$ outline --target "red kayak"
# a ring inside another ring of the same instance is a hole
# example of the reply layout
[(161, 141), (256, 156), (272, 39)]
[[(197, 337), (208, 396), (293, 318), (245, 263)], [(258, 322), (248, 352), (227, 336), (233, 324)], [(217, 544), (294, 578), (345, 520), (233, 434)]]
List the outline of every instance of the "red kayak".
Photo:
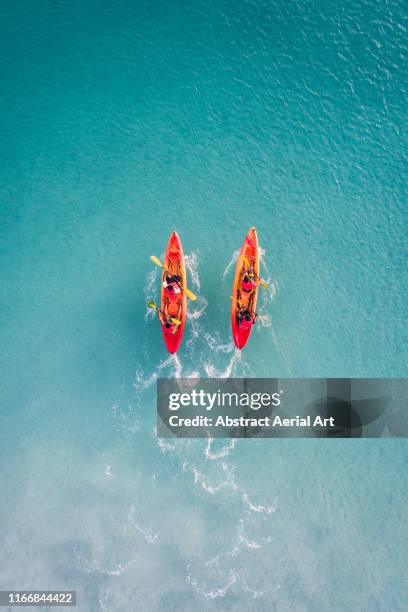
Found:
[(164, 259), (164, 266), (162, 275), (161, 298), (161, 311), (166, 315), (178, 320), (181, 324), (176, 324), (161, 316), (163, 336), (167, 349), (170, 353), (176, 353), (180, 345), (182, 338), (185, 324), (187, 307), (186, 288), (186, 273), (184, 255), (180, 239), (177, 232), (173, 231), (170, 236), (167, 246)]
[[(237, 348), (242, 349), (248, 341), (255, 318), (258, 288), (259, 272), (259, 248), (256, 230), (253, 226), (247, 233), (239, 255), (236, 266), (234, 278), (231, 305), (232, 335)], [(254, 280), (252, 288), (250, 281), (246, 282), (247, 278), (253, 276)]]

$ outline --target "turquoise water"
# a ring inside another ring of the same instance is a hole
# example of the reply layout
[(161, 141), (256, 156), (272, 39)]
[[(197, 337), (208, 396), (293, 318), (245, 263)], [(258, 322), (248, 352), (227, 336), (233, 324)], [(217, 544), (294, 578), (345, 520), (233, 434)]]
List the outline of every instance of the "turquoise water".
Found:
[[(407, 376), (407, 248), (406, 124), (407, 44), (403, 2), (191, 2), (51, 2), (2, 4), (0, 138), (1, 338), (1, 424), (0, 588), (77, 589), (79, 610), (295, 610), (403, 610), (406, 593), (406, 443), (397, 440), (331, 441), (157, 441), (155, 434), (155, 382), (157, 375), (340, 376)], [(184, 342), (175, 359), (166, 354), (157, 320), (146, 314), (146, 300), (159, 298), (159, 276), (148, 255), (163, 255), (169, 232), (178, 230), (188, 257), (189, 281), (200, 299), (190, 307)], [(261, 295), (259, 310), (268, 317), (255, 330), (241, 355), (233, 349), (229, 326), (229, 298), (235, 257), (249, 226), (255, 224), (263, 251), (261, 270), (271, 287)]]

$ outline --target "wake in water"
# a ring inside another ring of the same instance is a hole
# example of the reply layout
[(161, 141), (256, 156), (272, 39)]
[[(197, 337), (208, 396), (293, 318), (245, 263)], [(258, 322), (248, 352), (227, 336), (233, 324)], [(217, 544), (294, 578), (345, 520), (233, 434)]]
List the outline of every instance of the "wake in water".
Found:
[[(204, 466), (198, 467), (186, 461), (183, 464), (183, 470), (191, 472), (194, 480), (194, 484), (211, 497), (220, 495), (229, 499), (231, 505), (231, 494), (241, 501), (242, 515), (232, 526), (232, 536), (230, 546), (211, 557), (202, 565), (196, 564), (195, 572), (189, 564), (186, 579), (195, 591), (207, 599), (215, 599), (226, 596), (227, 591), (231, 588), (242, 590), (249, 592), (253, 598), (262, 598), (267, 591), (254, 588), (248, 584), (247, 576), (236, 570), (237, 566), (245, 567), (245, 558), (247, 554), (251, 554), (250, 561), (253, 562), (253, 555), (261, 552), (263, 548), (272, 542), (272, 536), (263, 532), (255, 538), (249, 534), (252, 528), (252, 517), (256, 518), (255, 524), (260, 525), (259, 517), (265, 518), (276, 512), (276, 504), (270, 505), (255, 502), (241, 485), (237, 483), (235, 472), (235, 466), (229, 466), (226, 461), (216, 462), (220, 472), (217, 483), (211, 482), (211, 478), (202, 471)], [(229, 450), (234, 447), (236, 441), (230, 440)]]
[[(238, 494), (242, 501), (245, 510), (251, 512), (260, 513), (269, 515), (276, 511), (276, 505), (266, 505), (253, 502), (250, 498), (248, 494), (241, 485), (237, 484), (235, 476), (235, 465), (230, 466), (226, 461), (220, 462), (222, 479), (218, 484), (210, 484), (208, 479), (195, 465), (185, 461), (183, 464), (183, 471), (190, 470), (194, 477), (194, 482), (199, 485), (210, 494), (213, 495), (225, 488), (229, 488)], [(236, 447), (234, 445), (230, 445), (229, 451)], [(224, 454), (229, 454), (229, 452)]]
[(276, 350), (281, 357), (285, 369), (288, 375), (293, 377), (293, 373), (289, 356), (283, 347), (279, 339), (277, 330), (274, 328), (273, 323), (272, 314), (268, 311), (271, 305), (278, 295), (279, 291), (279, 285), (277, 279), (273, 280), (272, 275), (265, 256), (266, 254), (265, 250), (261, 248), (260, 251), (260, 259), (262, 263), (262, 266), (266, 273), (263, 277), (269, 286), (267, 290), (259, 290), (261, 291), (259, 303), (260, 307), (259, 309), (261, 313), (265, 313), (265, 316), (259, 320), (260, 325), (258, 329), (267, 328)]
[(198, 270), (198, 254), (195, 252), (191, 252), (190, 254), (186, 254), (185, 259), (186, 267), (190, 274), (192, 281), (193, 285), (200, 291), (201, 287)]
[(181, 363), (176, 353), (173, 355), (169, 355), (168, 358), (160, 362), (154, 371), (149, 375), (145, 376), (143, 370), (140, 366), (136, 372), (136, 376), (134, 384), (134, 387), (137, 393), (149, 388), (155, 383), (157, 379), (163, 371), (170, 367), (174, 368), (173, 369), (170, 375), (178, 379), (181, 375)]
[(204, 369), (206, 373), (208, 378), (229, 378), (234, 374), (236, 365), (240, 362), (242, 353), (236, 348), (232, 356), (224, 369), (220, 369), (216, 367), (213, 363), (208, 362), (204, 364)]
[[(229, 463), (233, 457), (238, 458), (241, 441), (234, 439), (207, 439), (203, 440), (158, 438), (154, 420), (154, 388), (158, 377), (191, 378), (209, 377), (224, 378), (243, 375), (251, 371), (244, 352), (238, 351), (231, 339), (230, 330), (208, 330), (205, 325), (208, 302), (201, 288), (201, 279), (198, 271), (199, 259), (197, 252), (186, 256), (190, 285), (197, 294), (197, 302), (189, 301), (185, 343), (178, 354), (166, 356), (152, 363), (151, 355), (154, 351), (147, 345), (146, 354), (149, 358), (146, 366), (142, 361), (137, 367), (133, 386), (134, 400), (127, 410), (122, 410), (119, 404), (115, 405), (114, 413), (118, 427), (128, 440), (131, 435), (135, 445), (144, 444), (144, 453), (152, 454), (149, 461), (155, 461), (153, 457), (167, 455), (166, 465), (171, 465), (174, 479), (183, 478), (184, 486), (190, 486), (192, 495), (208, 496), (207, 503), (216, 498), (233, 500), (234, 518), (231, 523), (231, 531), (223, 544), (221, 539), (218, 550), (211, 550), (211, 545), (207, 556), (187, 566), (185, 579), (193, 590), (208, 600), (223, 598), (232, 590), (246, 591), (254, 598), (262, 597), (264, 592), (249, 584), (246, 575), (235, 570), (237, 558), (242, 557), (241, 561), (245, 566), (246, 554), (258, 554), (271, 540), (269, 534), (259, 528), (259, 518), (254, 521), (253, 517), (270, 517), (277, 507), (264, 499), (254, 499), (250, 491), (242, 484), (237, 476), (236, 463)], [(143, 508), (132, 501), (127, 521), (129, 530), (136, 532), (148, 546), (160, 546), (161, 530), (153, 528), (140, 519), (144, 516)], [(160, 288), (160, 269), (153, 269), (147, 274), (145, 286), (145, 300), (152, 299)], [(266, 279), (271, 287), (260, 296), (261, 311), (269, 314), (270, 303), (277, 295), (277, 284), (272, 282), (268, 270)], [(220, 284), (226, 290), (227, 276), (237, 259), (237, 250), (223, 272)], [(130, 567), (129, 561), (108, 568), (109, 575), (119, 575)], [(145, 316), (147, 328), (157, 324), (154, 313)], [(104, 476), (112, 481), (113, 475), (110, 468)], [(274, 329), (264, 319), (260, 325)], [(115, 480), (121, 477), (115, 465)], [(150, 493), (154, 497), (153, 489)]]
[(211, 449), (215, 442), (213, 438), (209, 437), (208, 439), (207, 446), (205, 450), (205, 455), (206, 459), (215, 460), (221, 459), (228, 455), (229, 455), (230, 451), (234, 450), (235, 447), (238, 440), (233, 438), (229, 439), (229, 441), (226, 445), (222, 446), (218, 452), (215, 452)]
[(222, 352), (223, 353), (230, 353), (234, 350), (235, 346), (232, 341), (226, 344), (224, 344), (220, 341), (218, 333), (213, 335), (206, 333), (204, 337), (210, 349), (216, 353)]
[[(262, 248), (260, 248), (260, 263), (262, 264), (261, 273), (263, 280), (265, 280), (268, 285), (267, 289), (260, 287), (259, 291), (262, 302), (265, 306), (273, 301), (277, 297), (278, 291), (278, 284), (276, 280), (273, 280), (272, 274), (269, 268), (266, 258), (266, 251)], [(265, 270), (266, 274), (262, 271)]]
[(229, 271), (231, 268), (236, 262), (240, 251), (238, 250), (234, 252), (231, 259), (227, 265), (223, 273), (223, 278), (225, 281), (226, 276), (228, 275)]

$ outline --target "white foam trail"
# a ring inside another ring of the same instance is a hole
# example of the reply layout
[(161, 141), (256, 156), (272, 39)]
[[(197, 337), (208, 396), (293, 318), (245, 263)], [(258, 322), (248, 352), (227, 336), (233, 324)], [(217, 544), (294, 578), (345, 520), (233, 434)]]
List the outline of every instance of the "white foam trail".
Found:
[(184, 453), (186, 448), (191, 445), (191, 439), (174, 439), (174, 441), (170, 442), (162, 438), (157, 438), (157, 431), (155, 428), (154, 433), (154, 438), (156, 441), (158, 446), (162, 453), (166, 453), (167, 452), (179, 454)]
[(117, 564), (116, 569), (102, 572), (103, 573), (107, 575), (114, 576), (118, 576), (124, 573), (134, 562), (135, 561), (132, 561), (127, 564), (121, 565), (123, 564)]
[[(230, 570), (229, 576), (225, 585), (217, 587), (214, 589), (208, 591), (206, 590), (207, 586), (205, 583), (203, 587), (200, 587), (198, 581), (194, 578), (190, 572), (186, 575), (186, 580), (192, 587), (197, 593), (203, 596), (207, 599), (215, 599), (226, 596), (228, 590), (237, 582), (237, 577), (233, 571), (234, 570)], [(189, 569), (190, 565), (186, 567)]]
[(214, 486), (206, 483), (204, 474), (192, 465), (187, 462), (183, 462), (183, 472), (189, 469), (192, 473), (194, 477), (194, 482), (199, 483), (204, 490), (213, 495), (219, 491), (223, 488), (228, 486), (229, 482), (228, 481), (224, 481), (219, 484)]
[(213, 378), (227, 378), (231, 377), (232, 372), (236, 364), (240, 361), (241, 357), (240, 350), (236, 349), (225, 369), (223, 371), (217, 370), (213, 364), (209, 363), (204, 364), (204, 368), (206, 372), (208, 377)]
[(263, 328), (270, 328), (272, 325), (272, 319), (271, 315), (267, 314), (262, 314), (262, 316), (258, 317), (257, 320), (258, 329)]
[(262, 591), (252, 589), (245, 584), (244, 583), (243, 588), (244, 590), (252, 594), (252, 595), (254, 599), (262, 597), (267, 591), (266, 590), (262, 590)]
[(157, 314), (156, 315), (156, 310), (152, 308), (148, 308), (145, 313), (144, 318), (145, 321), (152, 320), (156, 318)]
[(226, 479), (219, 484), (215, 485), (209, 484), (204, 474), (193, 465), (187, 462), (184, 462), (183, 467), (183, 471), (190, 470), (194, 477), (194, 482), (200, 484), (202, 488), (212, 495), (216, 494), (221, 490), (228, 487), (240, 494), (243, 503), (251, 512), (269, 515), (276, 511), (276, 505), (266, 505), (254, 503), (241, 485), (238, 485), (235, 480), (234, 467), (229, 468), (228, 464), (226, 462), (222, 462), (221, 464), (223, 471), (226, 475)]
[[(152, 301), (150, 300), (157, 301), (157, 288), (160, 286), (158, 278), (159, 276), (159, 271), (157, 267), (154, 267), (146, 276), (145, 284), (143, 289), (145, 302)], [(149, 318), (155, 318), (157, 312), (153, 309), (148, 309), (145, 314), (145, 318), (146, 322)]]
[(225, 597), (225, 596), (227, 592), (237, 581), (237, 580), (236, 576), (232, 570), (231, 571), (230, 576), (227, 582), (223, 588), (219, 587), (210, 591), (211, 592), (205, 593), (204, 592), (205, 597), (209, 599), (215, 599), (221, 597)]
[[(234, 545), (232, 549), (228, 551), (218, 553), (217, 555), (205, 562), (205, 567), (214, 568), (219, 575), (223, 577), (222, 567), (224, 564), (233, 562), (235, 567), (237, 563), (236, 557), (245, 554), (245, 551), (251, 551), (254, 553), (260, 550), (266, 545), (273, 541), (272, 537), (267, 536), (262, 537), (260, 541), (253, 540), (247, 537), (244, 533), (244, 529), (245, 519), (240, 518), (238, 529), (238, 544)], [(250, 587), (245, 577), (235, 573), (236, 578), (239, 578), (241, 583), (242, 589), (250, 593), (254, 599), (263, 597), (267, 590), (257, 590)], [(230, 574), (234, 570), (230, 568), (229, 570)], [(272, 589), (275, 590), (276, 586)]]
[(238, 536), (239, 541), (243, 544), (248, 548), (257, 550), (257, 549), (261, 548), (265, 545), (263, 544), (269, 544), (267, 543), (272, 542), (272, 538), (264, 538), (264, 540), (261, 545), (261, 543), (260, 542), (256, 542), (253, 540), (249, 540), (242, 535), (240, 533)]
[(146, 280), (143, 291), (144, 291), (146, 298), (151, 298), (155, 293), (157, 289), (159, 269), (156, 267), (150, 271), (147, 275)]
[[(264, 260), (266, 253), (264, 249), (260, 249), (260, 258), (268, 276), (265, 279), (269, 286), (269, 288), (261, 292), (260, 309), (262, 314), (266, 311), (269, 304), (277, 297), (279, 290), (279, 285), (277, 280), (272, 280), (272, 276), (266, 260)], [(269, 328), (277, 352), (281, 355), (284, 365), (290, 376), (293, 376), (293, 373), (289, 358), (283, 349), (279, 341), (277, 333), (273, 326), (272, 316), (268, 313), (266, 313), (264, 318), (259, 318), (260, 327)]]
[(156, 543), (160, 535), (160, 532), (154, 533), (151, 528), (147, 530), (138, 523), (135, 518), (135, 507), (131, 504), (128, 515), (128, 520), (135, 528), (144, 538), (150, 545)]
[(282, 357), (283, 362), (290, 376), (293, 377), (293, 373), (289, 359), (287, 355), (281, 346), (276, 332), (274, 328), (271, 324), (270, 332), (271, 331), (272, 338), (275, 345), (277, 351)]
[[(145, 283), (143, 289), (146, 303), (152, 300), (157, 301), (156, 295), (158, 283), (158, 268), (155, 268), (147, 274)], [(146, 322), (149, 319), (154, 319), (156, 316), (156, 310), (148, 308), (145, 313), (144, 318)]]
[[(197, 302), (201, 304), (201, 307), (193, 311), (191, 311), (191, 307), (190, 308), (188, 312), (188, 317), (190, 321), (195, 321), (201, 317), (204, 313), (208, 305), (208, 303), (206, 299), (202, 297)], [(191, 306), (190, 302), (189, 306)]]
[(214, 557), (209, 560), (205, 562), (205, 566), (210, 567), (211, 565), (215, 565), (219, 566), (220, 559), (224, 558), (225, 557), (235, 557), (240, 551), (241, 547), (239, 546), (235, 546), (232, 550), (225, 552), (220, 553)]
[(223, 463), (224, 471), (226, 471), (228, 484), (230, 485), (233, 490), (238, 492), (241, 494), (241, 498), (244, 504), (248, 506), (249, 510), (256, 513), (263, 513), (269, 515), (276, 511), (276, 506), (268, 506), (260, 504), (256, 504), (252, 502), (248, 495), (242, 486), (238, 485), (235, 481), (234, 468), (227, 469), (229, 464)]
[(270, 278), (269, 281), (269, 290), (271, 298), (272, 299), (274, 299), (278, 293), (279, 289), (278, 281), (277, 280), (273, 281)]
[(252, 512), (259, 513), (271, 514), (276, 511), (276, 506), (265, 506), (261, 504), (254, 504), (249, 498), (248, 494), (244, 492), (241, 487), (237, 486), (237, 488), (242, 494), (242, 499)]
[(262, 274), (262, 269), (261, 272), (261, 276), (269, 286), (268, 289), (262, 289), (262, 295), (268, 295), (269, 293), (269, 298), (273, 300), (276, 296), (278, 291), (278, 284), (276, 280), (273, 280), (273, 276), (267, 262), (266, 257), (266, 251), (262, 248), (260, 248), (260, 261), (262, 265), (266, 272), (266, 274)]
[(218, 353), (221, 352), (225, 353), (229, 353), (233, 351), (235, 346), (233, 342), (226, 344), (222, 344), (219, 339), (207, 332), (204, 337), (210, 349)]
[(174, 366), (174, 377), (178, 378), (181, 377), (182, 366), (179, 358), (176, 353), (173, 355), (169, 355), (169, 357), (161, 362), (159, 364), (154, 372), (148, 377), (144, 378), (143, 374), (143, 370), (139, 368), (136, 373), (136, 379), (133, 385), (137, 392), (141, 392), (141, 391), (150, 387), (154, 384), (162, 371), (166, 368), (172, 365)]
[[(188, 338), (185, 345), (190, 349), (192, 349), (197, 339), (199, 339), (202, 335), (202, 329), (200, 323), (201, 316), (203, 316), (208, 305), (208, 302), (204, 296), (198, 294), (198, 298), (196, 302), (189, 302), (188, 308), (187, 323), (189, 326)], [(191, 276), (193, 286), (200, 290), (201, 286), (198, 270), (198, 256), (196, 252), (193, 252), (186, 256), (186, 266)]]
[(194, 341), (202, 336), (202, 329), (200, 324), (200, 320), (204, 313), (207, 307), (208, 303), (206, 299), (200, 296), (198, 300), (201, 304), (201, 307), (196, 310), (191, 311), (189, 308), (188, 315), (188, 322), (190, 325), (189, 336), (190, 336), (186, 343), (186, 344), (190, 349), (193, 345)]
[(182, 374), (182, 366), (181, 361), (177, 354), (172, 354), (170, 360), (174, 366), (174, 377), (177, 378), (181, 378)]
[(193, 285), (199, 289), (201, 288), (199, 276), (198, 271), (198, 256), (196, 252), (192, 252), (185, 256), (185, 261), (187, 269), (190, 273)]
[(137, 415), (135, 408), (131, 403), (128, 408), (122, 411), (120, 404), (115, 403), (112, 408), (112, 413), (115, 418), (116, 422), (114, 426), (116, 431), (120, 431), (132, 434), (135, 433), (141, 429), (142, 423), (140, 415)]
[(108, 587), (100, 592), (99, 597), (99, 604), (102, 612), (110, 612), (110, 608), (108, 605), (108, 599), (112, 590), (112, 587)]
[(110, 576), (119, 576), (125, 572), (129, 567), (135, 563), (135, 560), (132, 560), (127, 563), (123, 564), (118, 564), (112, 569), (108, 569), (98, 568), (90, 565), (88, 561), (81, 558), (81, 554), (79, 554), (78, 559), (84, 572), (91, 574), (98, 574)]
[[(238, 532), (238, 545), (236, 545), (230, 550), (226, 552), (222, 552), (205, 562), (205, 566), (209, 567), (213, 565), (220, 566), (220, 560), (228, 558), (235, 557), (245, 549), (252, 550), (260, 550), (267, 544), (273, 541), (273, 537), (263, 537), (261, 542), (250, 540), (242, 534), (244, 520), (240, 519)], [(243, 584), (247, 584), (245, 580)], [(250, 589), (246, 589), (248, 590), (253, 591)]]
[(268, 536), (263, 536), (260, 542), (254, 540), (250, 540), (245, 536), (243, 532), (244, 526), (244, 520), (240, 519), (238, 538), (241, 545), (242, 543), (246, 548), (251, 549), (260, 549), (266, 544), (272, 542), (272, 537)]
[(230, 269), (234, 264), (237, 261), (238, 257), (240, 251), (238, 250), (234, 252), (230, 261), (225, 269), (223, 273), (223, 279), (225, 279)]
[(272, 325), (272, 318), (271, 314), (268, 310), (270, 306), (276, 295), (276, 288), (275, 283), (271, 281), (272, 280), (268, 277), (264, 280), (269, 284), (268, 289), (260, 288), (258, 295), (258, 304), (257, 311), (259, 312), (259, 316), (257, 320), (257, 329), (266, 328), (270, 328)]
[(201, 377), (199, 371), (194, 371), (190, 374), (186, 375), (184, 375), (184, 378), (189, 378), (194, 379), (198, 381)]
[(214, 439), (208, 436), (207, 446), (205, 450), (205, 455), (207, 459), (213, 460), (217, 460), (226, 456), (228, 456), (231, 451), (235, 448), (238, 439), (230, 439), (228, 445), (224, 446), (217, 452), (212, 452), (211, 448), (214, 441)]

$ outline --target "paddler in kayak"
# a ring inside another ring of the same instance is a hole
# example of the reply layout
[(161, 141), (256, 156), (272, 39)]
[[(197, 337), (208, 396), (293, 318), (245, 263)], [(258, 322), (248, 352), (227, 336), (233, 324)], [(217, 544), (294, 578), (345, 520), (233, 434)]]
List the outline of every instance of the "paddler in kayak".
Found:
[(245, 293), (249, 294), (258, 286), (259, 282), (256, 281), (254, 272), (251, 270), (243, 272), (245, 273), (242, 279), (241, 288)]
[(252, 327), (253, 323), (254, 325), (258, 316), (256, 312), (253, 316), (249, 309), (243, 306), (241, 306), (237, 314), (237, 321), (239, 326), (244, 329), (248, 329)]
[(163, 281), (163, 286), (165, 290), (165, 295), (170, 299), (178, 298), (179, 294), (181, 294), (182, 290), (180, 285), (181, 277), (178, 275), (172, 275), (166, 274)]
[(179, 324), (174, 322), (171, 318), (178, 318), (174, 315), (169, 315), (167, 311), (168, 305), (166, 301), (165, 307), (165, 311), (159, 311), (158, 309), (158, 316), (160, 321), (169, 333), (175, 334), (178, 330)]

